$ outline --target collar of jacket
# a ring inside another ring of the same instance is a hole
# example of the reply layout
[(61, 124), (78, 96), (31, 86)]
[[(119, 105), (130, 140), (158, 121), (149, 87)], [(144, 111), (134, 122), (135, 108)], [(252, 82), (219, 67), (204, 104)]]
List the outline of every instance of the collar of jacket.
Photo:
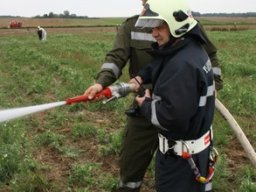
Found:
[(167, 56), (174, 55), (174, 54), (185, 46), (189, 43), (191, 39), (189, 38), (185, 38), (181, 37), (183, 38), (171, 38), (169, 42), (166, 43), (163, 47), (159, 47), (157, 42), (152, 44), (152, 48), (148, 53), (153, 56), (160, 56), (158, 57)]
[(204, 44), (207, 42), (203, 34), (202, 35), (202, 30), (200, 28), (198, 24), (193, 28), (193, 29), (183, 36), (185, 37), (189, 37), (194, 39), (199, 42), (199, 43)]

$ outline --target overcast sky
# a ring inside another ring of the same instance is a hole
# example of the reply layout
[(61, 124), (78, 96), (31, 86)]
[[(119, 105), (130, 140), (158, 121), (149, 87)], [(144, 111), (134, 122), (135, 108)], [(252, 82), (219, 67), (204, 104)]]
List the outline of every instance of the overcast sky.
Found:
[[(75, 14), (79, 16), (100, 17), (127, 17), (139, 13), (141, 9), (141, 0), (0, 0), (0, 15), (4, 15), (21, 16), (30, 17), (38, 15), (48, 14), (51, 12), (58, 14), (63, 13), (63, 11), (68, 10), (71, 14)], [(188, 0), (191, 6), (192, 11), (203, 13), (237, 13), (252, 12), (256, 12), (256, 0)]]

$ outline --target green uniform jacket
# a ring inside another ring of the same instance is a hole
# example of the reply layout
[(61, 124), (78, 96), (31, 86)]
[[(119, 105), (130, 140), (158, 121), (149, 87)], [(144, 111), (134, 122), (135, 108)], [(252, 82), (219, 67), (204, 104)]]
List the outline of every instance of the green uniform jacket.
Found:
[[(139, 16), (136, 15), (125, 20), (119, 28), (114, 42), (113, 49), (106, 54), (105, 62), (103, 64), (100, 71), (97, 76), (96, 82), (101, 84), (104, 87), (111, 85), (114, 82), (122, 75), (122, 70), (129, 62), (129, 72), (131, 78), (137, 75), (139, 70), (151, 62), (151, 56), (146, 52), (151, 49), (151, 44), (155, 41), (151, 34), (151, 30), (147, 28), (142, 29), (134, 27)], [(204, 30), (200, 24), (199, 25), (202, 30), (204, 37), (207, 42), (205, 48), (211, 60), (213, 67), (214, 76), (217, 90), (222, 88), (221, 71), (216, 53), (217, 53), (217, 49), (213, 44), (208, 38)]]

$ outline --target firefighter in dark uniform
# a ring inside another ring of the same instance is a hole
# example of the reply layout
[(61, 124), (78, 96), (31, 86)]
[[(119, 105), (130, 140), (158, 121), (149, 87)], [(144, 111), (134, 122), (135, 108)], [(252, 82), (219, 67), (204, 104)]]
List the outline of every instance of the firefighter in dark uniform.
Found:
[[(113, 49), (106, 54), (106, 57), (101, 69), (96, 78), (96, 83), (87, 89), (84, 94), (89, 97), (93, 98), (95, 94), (116, 81), (122, 74), (122, 70), (128, 62), (129, 66), (129, 73), (131, 78), (137, 75), (139, 70), (146, 66), (151, 60), (151, 56), (147, 53), (151, 48), (151, 44), (156, 41), (151, 34), (151, 29), (146, 28), (142, 29), (134, 26), (138, 18), (138, 14), (125, 20), (123, 24), (119, 28), (114, 41)], [(132, 104), (130, 105), (133, 106), (126, 111), (127, 117), (127, 122), (124, 133), (120, 159), (120, 184), (116, 190), (120, 192), (135, 192), (140, 190), (144, 175), (158, 145), (157, 129), (147, 120), (140, 114), (137, 107)], [(213, 65), (216, 72), (216, 85), (221, 88), (222, 83), (220, 70), (218, 60), (216, 55), (217, 51), (216, 47), (208, 40), (205, 33), (203, 33), (207, 43), (204, 45), (209, 55), (213, 61)], [(147, 88), (151, 86), (147, 84), (143, 86)], [(143, 4), (147, 1), (142, 0)]]
[(139, 72), (138, 76), (129, 81), (136, 84), (138, 89), (142, 83), (152, 83), (152, 87), (151, 94), (148, 89), (143, 96), (137, 96), (136, 99), (140, 107), (141, 114), (153, 124), (158, 129), (159, 145), (156, 156), (156, 188), (157, 192), (203, 192), (212, 190), (211, 184), (213, 163), (210, 157), (212, 148), (212, 136), (211, 129), (213, 120), (215, 104), (215, 89), (213, 71), (209, 57), (205, 50), (201, 45), (205, 44), (205, 39), (185, 0), (148, 0), (143, 12), (137, 21), (136, 26), (144, 28), (152, 28), (152, 36), (158, 41), (153, 44), (150, 53), (153, 57), (152, 62)]

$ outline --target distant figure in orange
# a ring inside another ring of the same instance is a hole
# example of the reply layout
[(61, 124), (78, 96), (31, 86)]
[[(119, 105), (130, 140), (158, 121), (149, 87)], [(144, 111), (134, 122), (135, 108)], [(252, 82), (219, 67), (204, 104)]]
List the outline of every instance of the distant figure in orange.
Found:
[(45, 29), (39, 26), (36, 28), (38, 28), (37, 32), (39, 40), (42, 41), (46, 41), (47, 37), (47, 33)]

